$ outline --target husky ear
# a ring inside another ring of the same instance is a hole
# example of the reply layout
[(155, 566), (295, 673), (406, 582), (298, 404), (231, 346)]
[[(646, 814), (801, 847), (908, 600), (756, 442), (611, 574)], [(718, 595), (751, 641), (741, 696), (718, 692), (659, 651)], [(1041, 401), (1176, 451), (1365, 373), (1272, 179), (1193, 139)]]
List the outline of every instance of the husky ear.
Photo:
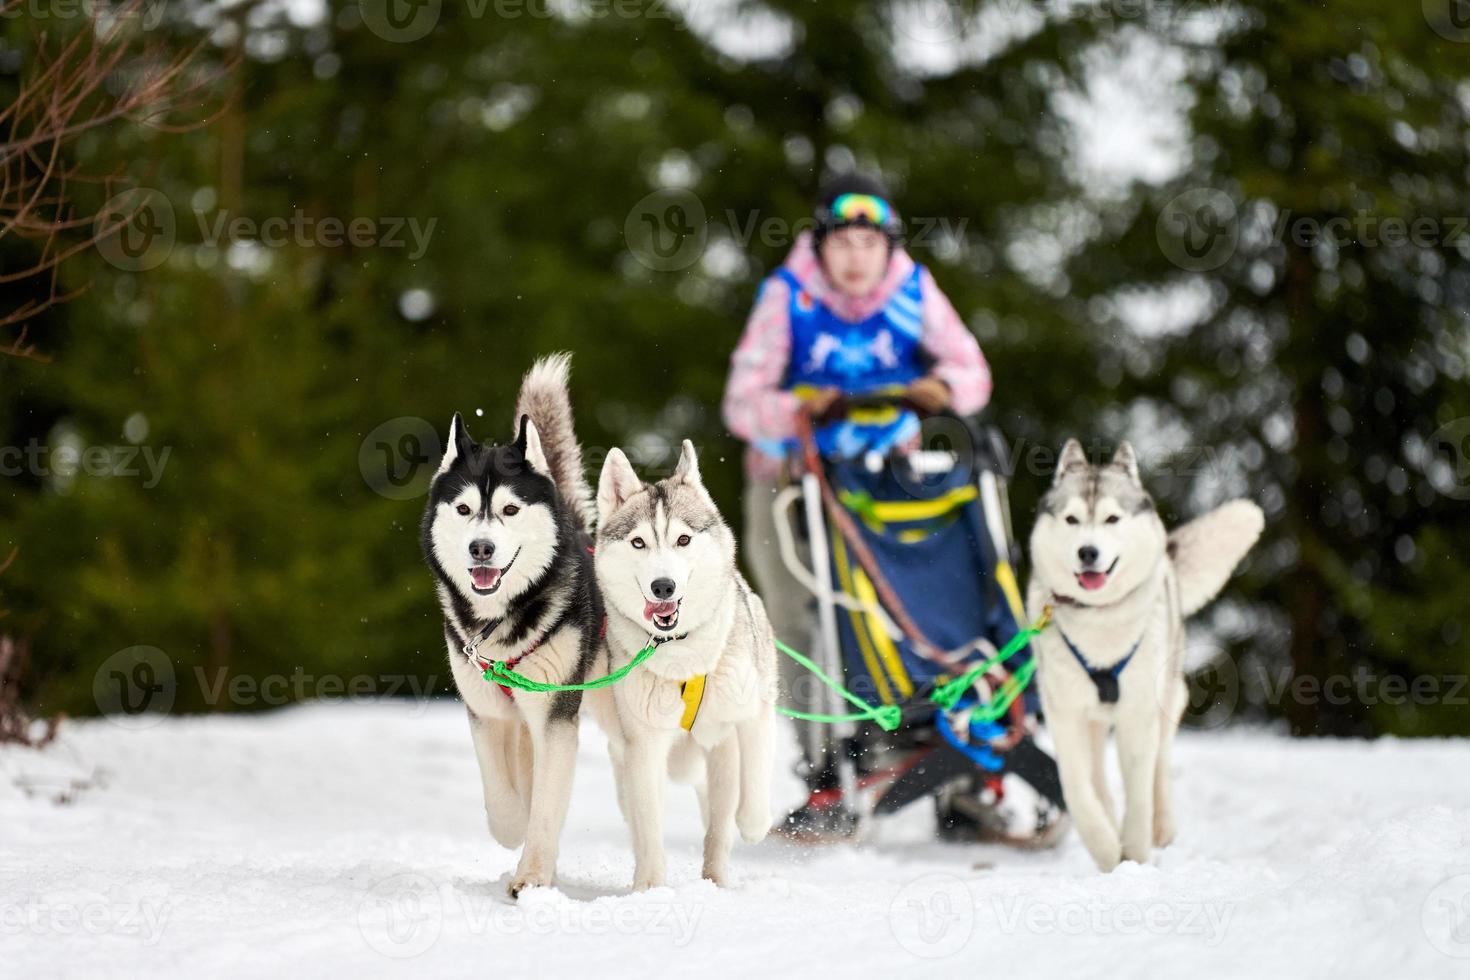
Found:
[(520, 429), (514, 445), (516, 449), (532, 470), (544, 476), (551, 477), (550, 468), (544, 453), (537, 428), (528, 415), (522, 415), (520, 422)]
[(702, 481), (699, 469), (695, 448), (690, 440), (686, 439), (682, 442), (680, 457), (676, 468), (671, 477), (672, 482), (684, 482), (697, 487), (702, 487)]
[(452, 419), (445, 450), (437, 472), (441, 474), (447, 472), (458, 458), (469, 455), (475, 446), (474, 440), (468, 434), (461, 414), (456, 412)]
[(642, 483), (622, 450), (614, 447), (607, 456), (600, 475), (597, 499), (599, 525), (605, 524), (611, 515), (628, 499), (642, 489)]
[(1058, 460), (1054, 478), (1054, 485), (1061, 482), (1065, 475), (1075, 470), (1081, 469), (1085, 470), (1089, 465), (1088, 460), (1081, 444), (1076, 438), (1071, 438), (1065, 444)]
[(1110, 466), (1124, 471), (1133, 483), (1141, 485), (1141, 481), (1136, 454), (1130, 442), (1126, 441), (1120, 443), (1111, 461)]

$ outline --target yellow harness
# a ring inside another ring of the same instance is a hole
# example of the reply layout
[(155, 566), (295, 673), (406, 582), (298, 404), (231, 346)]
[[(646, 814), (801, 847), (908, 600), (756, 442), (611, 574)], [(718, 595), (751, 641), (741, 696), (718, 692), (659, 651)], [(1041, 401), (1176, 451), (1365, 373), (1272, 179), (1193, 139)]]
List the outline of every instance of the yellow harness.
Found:
[(681, 728), (687, 732), (691, 730), (700, 709), (704, 692), (706, 675), (697, 675), (681, 683), (681, 697), (684, 707), (680, 722)]

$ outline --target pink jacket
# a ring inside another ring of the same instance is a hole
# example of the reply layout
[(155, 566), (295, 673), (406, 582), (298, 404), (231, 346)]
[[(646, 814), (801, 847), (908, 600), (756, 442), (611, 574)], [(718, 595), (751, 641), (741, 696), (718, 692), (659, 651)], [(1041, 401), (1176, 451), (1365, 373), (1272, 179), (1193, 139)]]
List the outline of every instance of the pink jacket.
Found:
[[(788, 364), (791, 339), (789, 317), (790, 289), (782, 278), (774, 275), (765, 281), (733, 355), (721, 411), (728, 429), (744, 440), (779, 440), (794, 436), (798, 397), (782, 388)], [(935, 360), (931, 372), (950, 387), (953, 410), (962, 415), (972, 414), (987, 405), (992, 389), (991, 373), (978, 343), (926, 269), (921, 276), (923, 323), (922, 347)], [(808, 231), (800, 236), (784, 264), (806, 291), (842, 318), (856, 323), (876, 313), (912, 274), (915, 263), (903, 248), (895, 248), (886, 276), (875, 291), (862, 298), (850, 298), (836, 289), (825, 280)], [(746, 474), (751, 481), (774, 482), (780, 475), (782, 462), (751, 447), (746, 452)]]

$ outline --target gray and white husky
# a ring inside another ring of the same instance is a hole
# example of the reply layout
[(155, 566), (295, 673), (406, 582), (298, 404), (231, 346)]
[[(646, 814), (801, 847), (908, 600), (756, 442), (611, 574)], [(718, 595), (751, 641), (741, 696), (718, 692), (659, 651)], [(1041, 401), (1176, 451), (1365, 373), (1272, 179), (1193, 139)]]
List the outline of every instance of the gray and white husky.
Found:
[(454, 415), (445, 453), (432, 485), (421, 529), (421, 546), (436, 580), (452, 674), (469, 712), (470, 729), (481, 774), (490, 833), (504, 847), (525, 846), (508, 891), (515, 896), (525, 887), (551, 884), (573, 779), (581, 692), (514, 693), (482, 678), (489, 660), (506, 661), (522, 674), (542, 683), (581, 683), (599, 659), (603, 614), (589, 555), (592, 493), (584, 478), (567, 389), (568, 357), (560, 354), (537, 362), (524, 378), (516, 406), (516, 439), (507, 445), (480, 444), (470, 436), (460, 415)]
[(722, 886), (728, 882), (728, 857), (736, 828), (747, 843), (762, 840), (769, 829), (777, 673), (772, 633), (762, 604), (736, 568), (734, 539), (702, 483), (693, 446), (686, 439), (675, 473), (659, 483), (643, 484), (622, 452), (614, 448), (603, 465), (598, 492), (599, 529), (595, 562), (597, 578), (608, 612), (607, 640), (612, 667), (621, 667), (653, 641), (658, 652), (612, 689), (619, 725), (608, 725), (620, 805), (632, 831), (635, 857), (634, 889), (643, 890), (665, 883), (665, 861), (662, 834), (663, 788), (668, 775), (695, 783), (706, 825), (702, 876)]
[[(1049, 603), (1054, 609), (1053, 625), (1034, 641), (1043, 709), (1055, 743), (1065, 799), (1083, 843), (1100, 869), (1108, 872), (1123, 860), (1146, 861), (1152, 846), (1167, 846), (1177, 831), (1170, 771), (1172, 743), (1188, 697), (1183, 675), (1184, 621), (1216, 595), (1263, 530), (1262, 510), (1249, 500), (1232, 500), (1169, 534), (1141, 482), (1134, 451), (1125, 441), (1108, 465), (1092, 466), (1075, 438), (1064, 447), (1052, 487), (1042, 499), (1030, 542), (1032, 570), (1026, 605), (1033, 618)], [(1104, 751), (1109, 731), (1115, 730), (1126, 802), (1120, 826), (1105, 780)]]

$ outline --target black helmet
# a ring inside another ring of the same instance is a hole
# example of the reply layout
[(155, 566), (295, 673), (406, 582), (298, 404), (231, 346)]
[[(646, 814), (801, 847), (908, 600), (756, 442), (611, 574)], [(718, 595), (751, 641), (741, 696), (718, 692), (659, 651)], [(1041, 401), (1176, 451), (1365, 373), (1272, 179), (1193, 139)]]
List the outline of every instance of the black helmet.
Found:
[(884, 232), (892, 246), (901, 239), (903, 230), (902, 222), (881, 179), (855, 172), (833, 176), (824, 182), (820, 191), (815, 215), (814, 244), (819, 248), (826, 235), (839, 228), (856, 225), (866, 225)]

